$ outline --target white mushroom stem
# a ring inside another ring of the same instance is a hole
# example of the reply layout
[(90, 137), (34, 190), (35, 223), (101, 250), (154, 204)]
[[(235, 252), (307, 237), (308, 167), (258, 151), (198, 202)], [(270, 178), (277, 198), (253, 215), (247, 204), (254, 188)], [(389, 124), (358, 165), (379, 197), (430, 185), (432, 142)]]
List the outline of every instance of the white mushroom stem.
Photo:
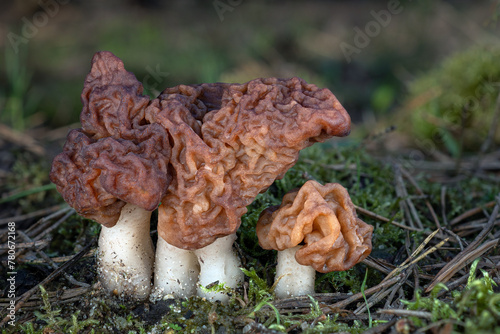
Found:
[[(205, 287), (216, 282), (223, 283), (230, 288), (236, 288), (238, 284), (242, 282), (243, 278), (243, 273), (240, 269), (240, 263), (239, 259), (233, 251), (232, 247), (237, 235), (233, 234), (218, 239), (211, 244), (201, 249), (194, 250), (200, 264), (200, 272), (198, 284)], [(224, 303), (228, 303), (229, 297), (227, 294), (220, 292), (206, 292), (198, 286), (198, 295), (213, 301), (218, 300)]]
[(154, 290), (152, 298), (162, 297), (170, 295), (173, 297), (189, 297), (196, 294), (196, 286), (200, 269), (197, 258), (194, 252), (178, 248), (166, 242), (163, 238), (159, 237), (157, 242), (156, 253), (154, 277)]
[(130, 204), (126, 204), (122, 209), (120, 217), (115, 226), (108, 228), (103, 226), (100, 234), (99, 241), (98, 270), (101, 283), (105, 289), (121, 296), (128, 296), (137, 299), (144, 299), (149, 296), (151, 289), (151, 280), (153, 268), (154, 251), (150, 235), (150, 222), (151, 212), (145, 210), (137, 206)]
[(315, 275), (316, 271), (312, 267), (299, 264), (295, 258), (295, 252), (302, 246), (298, 246), (278, 252), (278, 261), (276, 269), (276, 275), (275, 279), (279, 280), (276, 284), (274, 292), (278, 298), (289, 298), (303, 295), (314, 294)]

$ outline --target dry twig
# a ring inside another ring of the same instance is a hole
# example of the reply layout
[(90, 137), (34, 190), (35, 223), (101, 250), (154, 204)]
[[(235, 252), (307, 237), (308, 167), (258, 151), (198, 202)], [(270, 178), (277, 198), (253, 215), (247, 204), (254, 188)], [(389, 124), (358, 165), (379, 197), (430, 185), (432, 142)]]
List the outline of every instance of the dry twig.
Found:
[(430, 285), (426, 288), (425, 292), (430, 292), (434, 286), (441, 282), (446, 282), (457, 272), (471, 262), (488, 251), (498, 243), (500, 239), (495, 239), (485, 243), (480, 246), (479, 245), (487, 236), (491, 231), (494, 225), (496, 217), (498, 213), (500, 204), (497, 203), (486, 227), (467, 247), (451, 260), (447, 265), (442, 268)]
[(430, 241), (440, 230), (436, 230), (427, 237), (422, 243), (402, 264), (397, 267), (390, 273), (386, 277), (383, 281), (385, 281), (394, 276), (395, 274), (400, 272), (407, 268), (413, 264), (415, 264), (430, 254), (434, 252), (444, 245), (448, 240), (447, 238), (443, 240), (436, 245), (430, 248), (418, 257), (417, 256), (425, 247)]
[[(23, 249), (27, 248), (32, 249), (40, 249), (45, 247), (50, 243), (51, 239), (43, 239), (41, 240), (28, 242), (20, 243), (16, 243), (16, 249)], [(7, 243), (0, 245), (0, 250), (6, 250), (10, 249), (8, 243)]]
[(397, 196), (401, 199), (400, 206), (405, 215), (407, 221), (409, 226), (423, 230), (423, 225), (418, 215), (411, 199), (408, 194), (407, 190), (402, 177), (401, 166), (397, 163), (393, 163), (394, 175), (396, 183), (396, 192)]
[[(53, 212), (58, 210), (61, 209), (61, 205), (58, 205), (47, 208), (31, 212), (27, 214), (11, 217), (0, 219), (0, 225), (4, 225), (10, 222), (18, 222), (37, 217), (52, 213)], [(67, 207), (66, 205), (63, 207)]]
[[(50, 301), (55, 302), (55, 301), (60, 302), (70, 302), (89, 291), (90, 287), (79, 287), (77, 288), (63, 290), (62, 293), (59, 291), (47, 291), (48, 296)], [(39, 296), (33, 295), (24, 303), (23, 308), (34, 307), (39, 309), (41, 297)], [(10, 299), (6, 298), (0, 298), (0, 307), (8, 307), (10, 304)]]
[(422, 232), (424, 230), (422, 229), (416, 228), (408, 226), (398, 222), (396, 222), (391, 219), (381, 216), (373, 212), (363, 208), (356, 205), (354, 205), (356, 211), (362, 214), (375, 219), (392, 224), (398, 227), (412, 231)]
[[(53, 269), (57, 270), (59, 267), (52, 259), (41, 250), (37, 249), (35, 249), (36, 253), (38, 253)], [(64, 277), (72, 284), (83, 287), (87, 287), (91, 286), (89, 284), (77, 281), (73, 276), (65, 272), (63, 272)], [(33, 243), (35, 242), (30, 238), (23, 232), (21, 231), (17, 231), (18, 235), (19, 235), (26, 241), (24, 242)]]
[(411, 310), (397, 309), (381, 309), (377, 311), (377, 313), (395, 315), (399, 317), (416, 317), (426, 319), (432, 319), (432, 315), (430, 312), (420, 311)]
[(48, 155), (44, 147), (40, 145), (37, 141), (27, 134), (16, 131), (5, 125), (0, 123), (0, 136), (3, 140), (7, 141), (24, 148), (29, 151), (37, 155), (42, 157)]
[[(407, 178), (416, 190), (419, 195), (423, 197), (431, 215), (432, 216), (437, 229), (441, 229), (441, 225), (434, 209), (430, 203), (427, 196), (420, 187), (416, 181), (412, 176), (405, 168), (401, 167), (400, 166), (401, 172), (405, 178)], [(415, 214), (416, 216), (416, 211)]]
[(483, 244), (479, 247), (473, 250), (467, 250), (467, 249), (460, 253), (442, 269), (440, 271), (435, 277), (434, 279), (425, 290), (426, 293), (430, 292), (438, 283), (444, 283), (448, 281), (453, 275), (466, 266), (498, 244), (499, 239), (495, 239), (490, 241)]
[(470, 210), (469, 210), (454, 218), (450, 223), (451, 226), (457, 224), (465, 219), (470, 217), (476, 214), (481, 213), (484, 209), (493, 207), (498, 202), (494, 201), (492, 201), (478, 207)]
[[(344, 300), (331, 305), (326, 306), (321, 309), (325, 314), (338, 312), (338, 310), (343, 309), (350, 304), (364, 297), (362, 292), (360, 293), (355, 294), (348, 298)], [(365, 290), (364, 295), (367, 296), (372, 294), (380, 290), (385, 289), (393, 285), (403, 278), (403, 274), (399, 274), (401, 275), (396, 276), (373, 287)]]

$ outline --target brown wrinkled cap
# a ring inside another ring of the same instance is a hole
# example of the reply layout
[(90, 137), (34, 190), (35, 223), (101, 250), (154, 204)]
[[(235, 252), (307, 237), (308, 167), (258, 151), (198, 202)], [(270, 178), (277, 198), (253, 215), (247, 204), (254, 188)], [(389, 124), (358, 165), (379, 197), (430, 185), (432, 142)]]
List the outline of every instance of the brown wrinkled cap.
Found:
[(87, 77), (82, 95), (84, 105), (81, 115), (82, 129), (73, 130), (69, 133), (62, 153), (56, 156), (53, 162), (50, 174), (50, 178), (67, 203), (74, 207), (78, 213), (85, 217), (95, 220), (108, 227), (114, 226), (119, 218), (121, 209), (128, 202), (151, 211), (155, 209), (166, 192), (171, 178), (168, 169), (170, 150), (167, 131), (159, 124), (147, 124), (144, 118), (144, 110), (149, 99), (141, 95), (142, 86), (131, 73), (126, 72), (121, 61), (109, 52), (100, 52), (93, 57), (91, 71)]
[(246, 208), (260, 192), (265, 191), (277, 178), (281, 178), (297, 161), (300, 150), (317, 142), (321, 142), (333, 136), (346, 136), (350, 130), (350, 120), (349, 115), (330, 91), (309, 84), (298, 78), (284, 79), (269, 78), (253, 80), (245, 84), (205, 84), (189, 86), (182, 85), (167, 89), (145, 109), (148, 122), (161, 124), (170, 133), (172, 149), (171, 162), (174, 171), (174, 177), (160, 208), (158, 231), (161, 237), (174, 246), (185, 249), (198, 249), (211, 243), (217, 238), (236, 232)]
[(143, 87), (133, 74), (125, 70), (123, 62), (110, 52), (105, 51), (94, 54), (91, 70), (86, 78), (81, 96), (83, 107), (80, 117), (83, 131), (94, 139), (109, 137), (128, 139), (144, 124), (144, 111), (150, 100), (147, 96), (142, 95)]
[(314, 181), (308, 181), (297, 191), (290, 192), (284, 196), (281, 206), (269, 208), (263, 211), (256, 226), (256, 230), (260, 245), (265, 249), (285, 250), (300, 245), (304, 244), (296, 253), (295, 257), (298, 263), (311, 266), (317, 271), (324, 273), (334, 271), (341, 271), (348, 270), (368, 256), (372, 249), (371, 242), (373, 227), (365, 223), (357, 217), (354, 206), (346, 189), (337, 183), (330, 183), (323, 186)]

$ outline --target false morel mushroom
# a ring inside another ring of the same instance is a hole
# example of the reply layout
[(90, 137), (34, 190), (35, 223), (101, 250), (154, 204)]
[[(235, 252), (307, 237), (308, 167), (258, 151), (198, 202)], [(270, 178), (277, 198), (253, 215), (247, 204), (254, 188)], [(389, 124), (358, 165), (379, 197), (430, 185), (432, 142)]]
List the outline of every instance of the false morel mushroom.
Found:
[(276, 274), (277, 285), (275, 289), (276, 295), (280, 298), (314, 293), (314, 282), (315, 270), (324, 273), (335, 271), (343, 271), (349, 269), (368, 256), (372, 249), (371, 238), (374, 227), (365, 223), (357, 217), (354, 206), (346, 189), (338, 183), (330, 183), (323, 185), (311, 180), (306, 182), (299, 190), (289, 192), (284, 197), (280, 206), (271, 207), (263, 211), (257, 223), (256, 230), (261, 248), (278, 250), (278, 264)]
[[(172, 146), (171, 164), (175, 174), (159, 209), (158, 230), (160, 237), (179, 250), (194, 251), (201, 265), (207, 261), (207, 254), (203, 249), (208, 246), (215, 250), (214, 242), (227, 249), (234, 239), (224, 237), (234, 235), (248, 206), (260, 192), (265, 191), (277, 178), (281, 178), (296, 162), (301, 149), (334, 136), (346, 136), (350, 130), (350, 117), (331, 92), (306, 83), (298, 78), (287, 79), (268, 78), (253, 80), (244, 84), (206, 84), (190, 86), (181, 85), (166, 90), (145, 109), (148, 122), (161, 124), (170, 133)], [(219, 257), (208, 266), (202, 266), (200, 272), (200, 282), (209, 282), (204, 276), (215, 277), (211, 272), (219, 271), (219, 281), (228, 283), (231, 288), (241, 279), (241, 272), (232, 268), (238, 264), (231, 251), (227, 252), (227, 260)], [(179, 293), (162, 282), (162, 277), (170, 277), (162, 272), (155, 271), (155, 285), (167, 293)], [(195, 272), (198, 268), (178, 268), (186, 272)], [(157, 250), (157, 258), (166, 258)], [(199, 290), (200, 295), (212, 297)], [(216, 299), (225, 299), (220, 295), (216, 295)], [(193, 289), (183, 286), (184, 291)]]
[(151, 287), (154, 252), (149, 230), (151, 211), (156, 209), (165, 193), (171, 178), (168, 171), (170, 148), (167, 131), (157, 124), (148, 124), (143, 121), (144, 110), (150, 99), (142, 95), (142, 86), (131, 73), (126, 72), (121, 61), (109, 52), (100, 52), (93, 57), (91, 70), (85, 82), (82, 99), (84, 105), (81, 115), (82, 129), (71, 130), (62, 151), (53, 161), (50, 178), (64, 198), (80, 215), (95, 220), (103, 225), (99, 240), (99, 274), (102, 285), (109, 291), (141, 299), (148, 297)]

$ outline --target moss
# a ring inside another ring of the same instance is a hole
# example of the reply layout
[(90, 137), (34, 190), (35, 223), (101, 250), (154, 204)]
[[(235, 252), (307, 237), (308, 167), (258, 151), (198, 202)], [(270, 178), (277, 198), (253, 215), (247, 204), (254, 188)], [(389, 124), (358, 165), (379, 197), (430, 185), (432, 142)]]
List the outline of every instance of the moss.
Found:
[(476, 267), (479, 260), (476, 260), (472, 266), (468, 283), (464, 290), (460, 291), (456, 291), (451, 294), (455, 297), (451, 300), (444, 300), (437, 297), (438, 293), (443, 289), (448, 289), (443, 285), (436, 286), (428, 297), (423, 297), (420, 292), (416, 293), (414, 301), (404, 301), (408, 310), (428, 311), (431, 315), (431, 319), (425, 320), (415, 317), (411, 317), (412, 322), (419, 327), (425, 326), (432, 322), (444, 321), (452, 323), (454, 331), (466, 333), (500, 333), (500, 330), (497, 325), (500, 320), (500, 293), (494, 290), (497, 285), (486, 271), (481, 271), (481, 277), (476, 279)]
[[(458, 156), (462, 150), (469, 152), (477, 151), (486, 138), (492, 122), (497, 99), (499, 95), (498, 82), (500, 82), (500, 65), (498, 61), (500, 54), (500, 47), (496, 45), (474, 47), (445, 59), (441, 64), (427, 73), (421, 75), (411, 83), (406, 103), (400, 114), (398, 126), (406, 133), (412, 133), (420, 146), (432, 147), (445, 150), (453, 156)], [(497, 131), (495, 140), (500, 143), (500, 132)]]
[[(334, 315), (321, 317), (317, 302), (311, 300), (311, 312), (307, 314), (283, 314), (272, 308), (273, 295), (270, 287), (273, 283), (276, 252), (260, 249), (255, 233), (255, 225), (261, 211), (269, 206), (279, 204), (287, 191), (300, 186), (310, 179), (315, 179), (321, 182), (339, 182), (348, 189), (354, 203), (377, 214), (391, 219), (402, 220), (404, 216), (399, 205), (401, 200), (396, 194), (393, 168), (387, 162), (379, 160), (370, 155), (358, 144), (326, 144), (310, 147), (303, 151), (298, 162), (282, 179), (277, 181), (248, 207), (248, 212), (242, 219), (238, 242), (246, 273), (246, 293), (241, 286), (238, 291), (230, 291), (232, 298), (231, 303), (226, 306), (196, 297), (185, 300), (144, 303), (123, 301), (93, 289), (75, 302), (62, 305), (53, 300), (50, 310), (45, 303), (39, 311), (35, 320), (4, 331), (4, 333), (41, 333), (48, 328), (66, 330), (77, 328), (86, 333), (147, 333), (185, 333), (240, 332), (249, 321), (257, 321), (275, 329), (296, 327), (306, 333), (326, 333), (338, 331), (361, 332), (367, 328), (367, 322), (355, 321), (346, 322)], [(416, 245), (424, 239), (424, 233), (409, 232), (398, 227), (357, 213), (363, 220), (375, 226), (372, 256), (398, 264), (405, 258), (407, 240)], [(463, 211), (492, 200), (500, 191), (500, 182), (485, 182), (478, 178), (468, 177), (447, 186), (447, 219), (451, 219)], [(464, 328), (477, 321), (482, 321), (485, 329), (489, 326), (484, 311), (496, 305), (497, 295), (476, 285), (465, 291), (454, 302), (452, 310), (462, 319)], [(83, 244), (98, 234), (98, 225), (75, 215), (63, 223), (53, 234), (55, 242), (50, 249), (52, 255), (72, 254), (71, 246), (65, 239)], [(366, 265), (360, 264), (348, 271), (317, 275), (316, 292), (359, 293), (366, 271)], [(414, 177), (438, 212), (442, 186), (430, 181), (425, 174)], [(413, 201), (426, 230), (436, 229), (423, 198), (415, 197)], [(96, 282), (92, 258), (79, 263), (78, 270), (86, 273), (79, 275), (71, 271), (79, 279), (92, 284)], [(369, 287), (378, 284), (384, 275), (371, 269), (365, 286)], [(54, 282), (47, 288), (51, 291), (60, 289), (67, 283), (63, 280)], [(408, 305), (416, 309), (426, 309), (425, 297), (421, 297), (420, 304)], [(408, 185), (409, 196), (417, 195), (417, 191)], [(406, 289), (405, 294), (408, 299), (414, 292)], [(482, 302), (472, 307), (482, 297)], [(449, 301), (433, 298), (444, 303)]]
[[(40, 208), (40, 203), (47, 203), (47, 205), (53, 205), (57, 203), (51, 195), (56, 193), (54, 190), (48, 191), (42, 189), (46, 188), (55, 189), (52, 187), (45, 187), (50, 183), (48, 175), (49, 166), (49, 162), (45, 160), (41, 160), (33, 155), (26, 152), (15, 152), (13, 158), (14, 161), (11, 167), (11, 173), (7, 174), (5, 181), (0, 187), (0, 191), (5, 192), (14, 197), (15, 195), (24, 191), (29, 195), (15, 199), (18, 206), (22, 208), (23, 212), (30, 212)], [(40, 192), (35, 190), (40, 188)], [(30, 192), (31, 189), (36, 191)]]

